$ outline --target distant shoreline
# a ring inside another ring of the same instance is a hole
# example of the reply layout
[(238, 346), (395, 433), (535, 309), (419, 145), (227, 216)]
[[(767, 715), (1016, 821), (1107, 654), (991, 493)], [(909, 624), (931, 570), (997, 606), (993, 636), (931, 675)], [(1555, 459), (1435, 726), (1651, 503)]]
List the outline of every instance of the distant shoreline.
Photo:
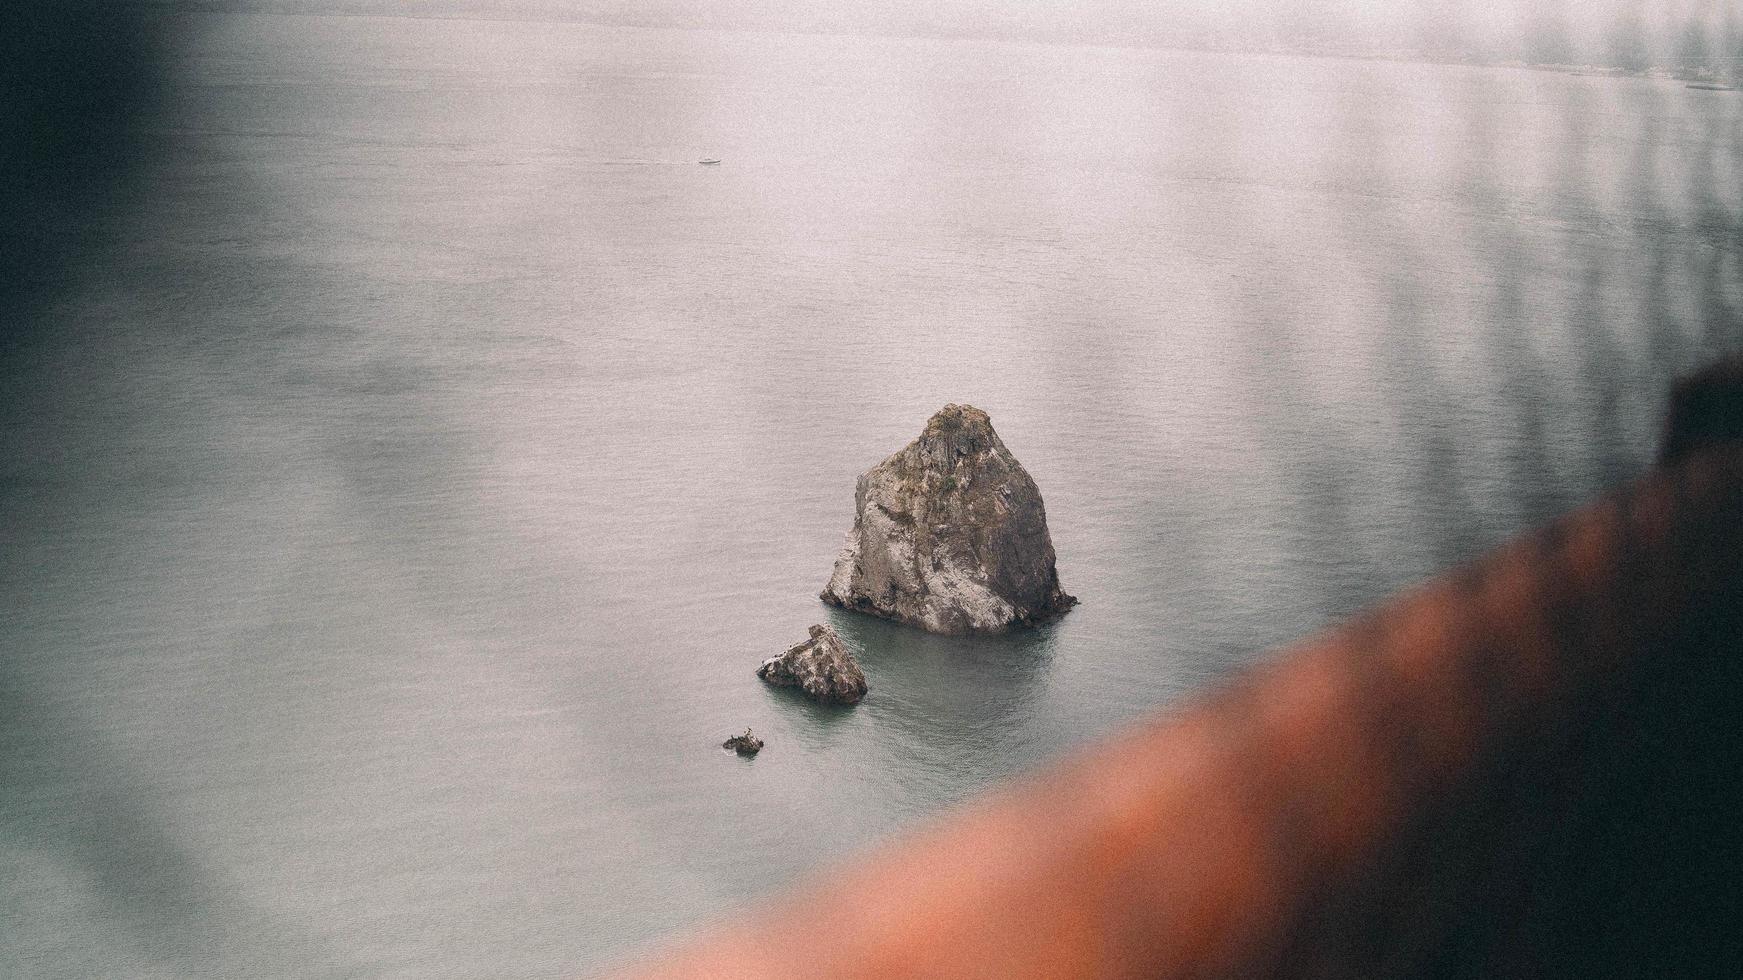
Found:
[(376, 9), (369, 0), (315, 2), (300, 10), (287, 6), (258, 7), (246, 0), (146, 0), (145, 5), (165, 13), (479, 22), (572, 24), (614, 29), (735, 34), (881, 38), (894, 40), (963, 41), (1055, 47), (1086, 47), (1144, 51), (1173, 51), (1208, 54), (1273, 56), (1532, 71), (1586, 77), (1662, 80), (1730, 88), (1743, 82), (1743, 78), (1729, 78), (1714, 70), (1690, 70), (1675, 66), (1626, 67), (1600, 64), (1535, 63), (1519, 59), (1446, 56), (1411, 50), (1362, 50), (1312, 45), (1286, 46), (1247, 45), (1190, 38), (1150, 39), (1001, 35), (972, 31), (843, 30), (751, 24), (680, 23), (656, 18), (605, 18), (547, 10), (543, 11), (436, 9), (409, 10), (385, 4)]

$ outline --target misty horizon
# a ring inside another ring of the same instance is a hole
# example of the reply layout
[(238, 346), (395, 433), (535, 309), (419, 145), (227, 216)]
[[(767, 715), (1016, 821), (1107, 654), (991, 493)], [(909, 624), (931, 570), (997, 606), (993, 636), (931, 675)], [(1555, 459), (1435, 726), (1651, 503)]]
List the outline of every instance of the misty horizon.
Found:
[(1433, 0), (1392, 4), (1371, 0), (1240, 0), (1208, 9), (1197, 3), (1127, 5), (1116, 0), (1076, 0), (1037, 7), (990, 0), (883, 0), (821, 10), (799, 0), (731, 0), (703, 5), (689, 0), (425, 0), (410, 7), (398, 0), (150, 0), (159, 7), (186, 11), (305, 15), (564, 21), (626, 27), (873, 35), (1222, 50), (1595, 67), (1632, 71), (1679, 70), (1732, 75), (1743, 62), (1743, 24), (1734, 5), (1715, 0), (1660, 5), (1629, 0), (1574, 5), (1556, 0), (1512, 0), (1496, 4)]

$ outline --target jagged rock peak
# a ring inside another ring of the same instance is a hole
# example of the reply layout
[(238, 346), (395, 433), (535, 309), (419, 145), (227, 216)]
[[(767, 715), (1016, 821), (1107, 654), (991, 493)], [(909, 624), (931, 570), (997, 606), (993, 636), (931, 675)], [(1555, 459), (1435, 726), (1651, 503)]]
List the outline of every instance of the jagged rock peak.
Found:
[(863, 672), (846, 645), (832, 628), (825, 625), (812, 625), (809, 630), (809, 638), (776, 657), (767, 660), (756, 670), (759, 677), (774, 685), (798, 687), (813, 699), (826, 704), (855, 704), (863, 698), (869, 689)]
[(1032, 478), (1003, 444), (986, 413), (969, 405), (949, 404), (932, 416), (917, 439), (858, 479), (855, 522), (821, 598), (830, 604), (890, 618), (939, 633), (995, 633), (1053, 618), (1077, 602), (1061, 590), (1042, 498)]
[(992, 426), (990, 418), (985, 412), (972, 406), (952, 404), (945, 406), (930, 418), (916, 442), (920, 464), (952, 468), (963, 460), (993, 451), (1008, 453)]

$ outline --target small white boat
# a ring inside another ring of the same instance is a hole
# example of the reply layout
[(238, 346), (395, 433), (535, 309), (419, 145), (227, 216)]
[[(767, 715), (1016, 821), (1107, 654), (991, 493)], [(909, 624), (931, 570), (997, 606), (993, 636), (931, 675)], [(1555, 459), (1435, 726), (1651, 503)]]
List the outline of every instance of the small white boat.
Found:
[(717, 165), (721, 163), (721, 160), (716, 158), (706, 158), (699, 161), (700, 165)]

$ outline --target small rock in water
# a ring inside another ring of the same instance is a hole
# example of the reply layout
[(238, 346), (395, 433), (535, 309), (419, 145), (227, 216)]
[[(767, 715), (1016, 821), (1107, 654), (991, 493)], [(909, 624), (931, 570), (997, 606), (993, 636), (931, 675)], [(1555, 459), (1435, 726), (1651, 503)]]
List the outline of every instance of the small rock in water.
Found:
[(855, 522), (821, 599), (832, 605), (878, 615), (942, 634), (997, 633), (1060, 616), (1078, 601), (1061, 589), (1041, 494), (1032, 478), (1002, 443), (985, 412), (971, 406), (951, 404), (934, 414), (918, 438), (858, 479)]
[(723, 744), (723, 748), (730, 749), (741, 755), (755, 755), (764, 745), (764, 741), (752, 734), (751, 730), (747, 728), (745, 733), (728, 738)]
[(814, 700), (828, 704), (855, 704), (869, 691), (863, 672), (835, 630), (825, 625), (812, 625), (809, 639), (764, 662), (756, 671), (759, 677), (774, 685), (799, 687)]

